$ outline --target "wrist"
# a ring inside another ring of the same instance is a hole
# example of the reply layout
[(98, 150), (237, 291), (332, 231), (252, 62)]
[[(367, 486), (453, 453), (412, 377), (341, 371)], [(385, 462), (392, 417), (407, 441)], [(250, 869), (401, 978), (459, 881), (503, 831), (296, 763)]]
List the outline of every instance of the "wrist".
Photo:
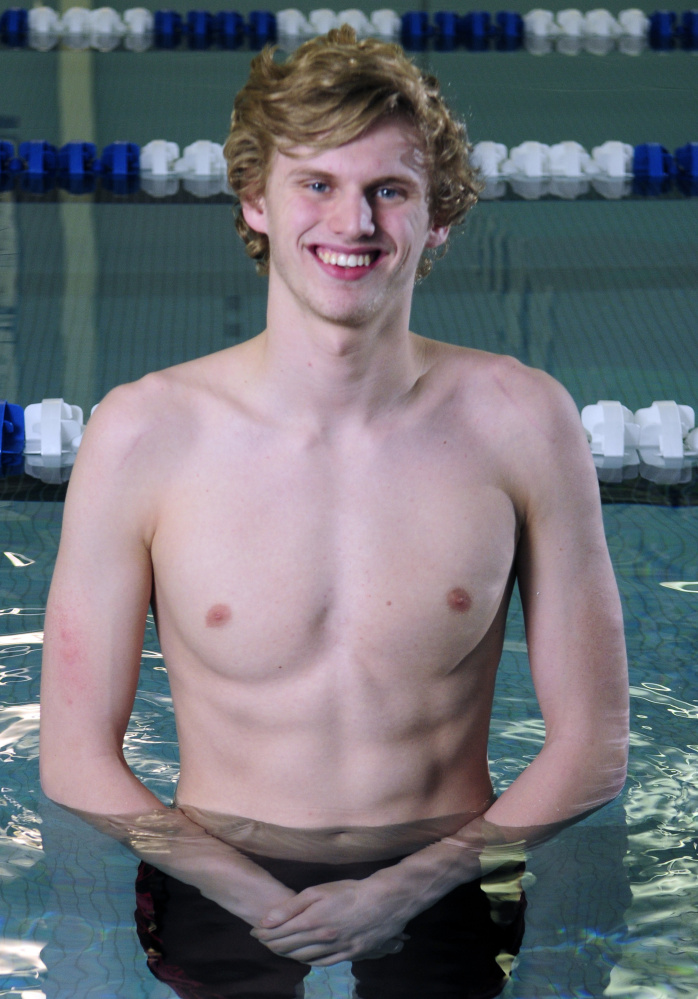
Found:
[(479, 878), (482, 873), (478, 852), (456, 838), (440, 841), (405, 858), (397, 864), (383, 869), (375, 875), (384, 891), (401, 899), (405, 909), (413, 909), (415, 914), (447, 894), (459, 885)]

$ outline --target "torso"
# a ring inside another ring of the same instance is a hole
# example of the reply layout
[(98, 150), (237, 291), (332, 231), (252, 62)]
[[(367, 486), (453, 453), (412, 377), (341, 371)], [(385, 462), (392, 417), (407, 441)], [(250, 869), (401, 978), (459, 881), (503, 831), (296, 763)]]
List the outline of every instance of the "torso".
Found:
[[(380, 825), (483, 810), (490, 801), (487, 740), (495, 675), (501, 652), (519, 525), (516, 500), (507, 469), (505, 439), (512, 429), (482, 388), (480, 373), (464, 378), (453, 372), (453, 356), (445, 354), (401, 417), (383, 418), (366, 427), (325, 439), (259, 419), (226, 396), (197, 395), (196, 378), (186, 386), (189, 419), (178, 459), (180, 472), (158, 498), (156, 527), (151, 548), (158, 629), (172, 687), (181, 753), (180, 801), (203, 808), (296, 827)], [(499, 361), (469, 351), (472, 372)]]

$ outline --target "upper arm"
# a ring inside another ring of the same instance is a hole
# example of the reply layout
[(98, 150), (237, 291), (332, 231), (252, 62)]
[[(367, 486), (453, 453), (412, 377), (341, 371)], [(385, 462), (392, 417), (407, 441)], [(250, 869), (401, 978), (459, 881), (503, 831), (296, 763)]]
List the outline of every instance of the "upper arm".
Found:
[(532, 675), (546, 726), (546, 739), (572, 739), (592, 753), (595, 746), (622, 761), (627, 747), (628, 684), (621, 604), (605, 539), (596, 473), (576, 407), (563, 388), (541, 373), (531, 373), (537, 384), (532, 444), (522, 476), (524, 483), (523, 523), (517, 558), (517, 576), (523, 606)]
[(138, 389), (130, 385), (109, 395), (91, 419), (76, 461), (66, 500), (61, 540), (46, 612), (41, 692), (41, 779), (47, 793), (61, 801), (71, 798), (66, 789), (71, 782), (89, 779), (89, 768), (101, 757), (120, 758), (122, 741), (134, 700), (152, 577), (148, 543), (154, 515), (154, 498), (147, 468), (147, 418), (135, 416)]

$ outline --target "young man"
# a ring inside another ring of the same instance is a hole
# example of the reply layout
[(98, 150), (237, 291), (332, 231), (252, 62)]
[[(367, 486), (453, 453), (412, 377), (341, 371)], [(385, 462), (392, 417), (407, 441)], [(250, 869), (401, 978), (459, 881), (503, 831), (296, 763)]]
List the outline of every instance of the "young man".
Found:
[[(249, 926), (264, 952), (317, 965), (399, 951), (420, 912), (502, 862), (499, 847), (532, 841), (614, 797), (623, 786), (627, 745), (627, 683), (620, 606), (603, 534), (595, 471), (575, 406), (557, 382), (510, 359), (423, 339), (408, 330), (413, 285), (477, 197), (464, 134), (444, 105), (434, 80), (422, 76), (397, 47), (357, 39), (345, 28), (305, 44), (283, 64), (266, 51), (254, 61), (249, 83), (237, 97), (227, 149), (230, 183), (241, 201), (238, 229), (269, 283), (267, 328), (242, 345), (150, 376), (110, 393), (90, 422), (71, 481), (58, 560), (47, 611), (42, 699), (42, 782), (47, 795), (93, 820)], [(545, 747), (495, 801), (487, 765), (488, 726), (509, 598), (516, 578), (522, 594), (532, 674), (546, 727)], [(121, 748), (138, 678), (144, 619), (152, 601), (169, 675), (182, 758), (176, 809), (167, 809), (128, 771)], [(390, 861), (352, 877), (286, 880), (283, 866), (303, 859), (320, 864)]]

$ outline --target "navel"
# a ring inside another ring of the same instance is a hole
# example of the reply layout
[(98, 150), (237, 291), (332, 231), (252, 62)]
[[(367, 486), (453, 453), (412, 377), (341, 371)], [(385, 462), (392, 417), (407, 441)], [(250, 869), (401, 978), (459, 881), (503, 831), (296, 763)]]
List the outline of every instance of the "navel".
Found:
[(224, 626), (233, 616), (230, 608), (227, 604), (219, 603), (213, 605), (206, 614), (205, 622), (207, 627), (214, 628)]
[(447, 602), (449, 607), (453, 610), (460, 613), (465, 613), (470, 609), (472, 602), (470, 595), (464, 588), (456, 587), (449, 592), (447, 596)]

